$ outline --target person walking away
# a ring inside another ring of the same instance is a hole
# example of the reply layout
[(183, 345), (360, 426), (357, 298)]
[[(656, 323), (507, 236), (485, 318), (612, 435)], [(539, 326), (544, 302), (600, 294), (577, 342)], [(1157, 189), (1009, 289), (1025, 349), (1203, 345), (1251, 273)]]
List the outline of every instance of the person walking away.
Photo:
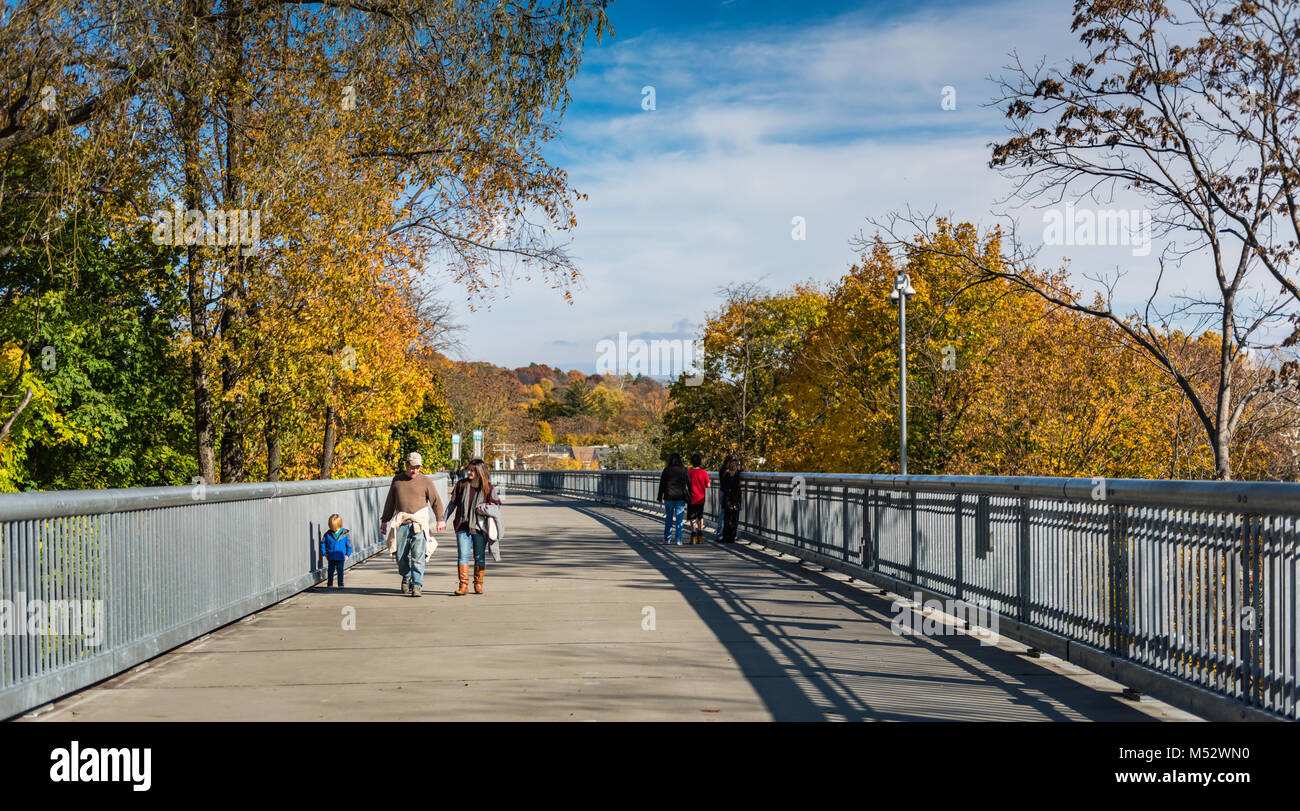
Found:
[(442, 519), (444, 508), (431, 478), (421, 473), (422, 457), (418, 452), (410, 452), (406, 459), (406, 470), (396, 475), (391, 482), (381, 519), (381, 533), (387, 534), (390, 520), (397, 520), (397, 561), (402, 593), (415, 597), (421, 596), (427, 542), (421, 529), (418, 514), (431, 505), (437, 522), (435, 531), (442, 532), (446, 526)]
[[(450, 498), (446, 520), (451, 522), (457, 536), (459, 586), (452, 595), (462, 596), (468, 593), (471, 557), (472, 553), (475, 594), (483, 594), (488, 537), (495, 529), (499, 539), (500, 521), (500, 499), (490, 482), (488, 469), (483, 459), (474, 459), (467, 465), (467, 475), (458, 482)], [(499, 560), (499, 554), (494, 546), (494, 560)]]
[(664, 543), (672, 543), (675, 535), (675, 544), (681, 546), (681, 541), (683, 517), (690, 492), (690, 478), (679, 454), (674, 453), (670, 457), (668, 464), (662, 473), (657, 498), (665, 507)]
[(328, 566), (328, 587), (332, 588), (337, 572), (338, 586), (341, 590), (344, 586), (344, 564), (346, 560), (353, 552), (348, 529), (343, 529), (341, 516), (333, 513), (328, 520), (329, 529), (322, 537), (320, 543), (320, 551), (323, 558), (327, 560)]
[[(722, 500), (720, 497), (717, 504), (717, 511), (715, 517), (715, 531), (713, 541), (716, 543), (722, 541), (725, 521), (725, 514)], [(719, 482), (725, 471), (727, 461), (731, 459), (732, 455), (728, 454), (719, 470)]]
[(738, 521), (741, 505), (741, 469), (739, 459), (733, 455), (728, 455), (720, 475), (720, 499), (722, 507), (722, 543), (735, 543), (738, 526)]
[(704, 520), (703, 516), (704, 504), (708, 488), (710, 484), (710, 477), (707, 471), (702, 467), (703, 461), (701, 453), (694, 453), (691, 458), (692, 467), (689, 472), (690, 484), (690, 503), (687, 509), (687, 518), (691, 525), (691, 544), (700, 544), (704, 543)]

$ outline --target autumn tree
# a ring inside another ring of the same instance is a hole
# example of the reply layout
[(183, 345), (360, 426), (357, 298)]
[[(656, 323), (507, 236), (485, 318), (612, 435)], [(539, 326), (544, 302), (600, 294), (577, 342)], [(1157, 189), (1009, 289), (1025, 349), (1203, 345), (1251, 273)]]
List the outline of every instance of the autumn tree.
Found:
[(499, 441), (522, 441), (529, 432), (532, 421), (524, 410), (524, 387), (509, 371), (486, 363), (463, 363), (442, 359), (437, 366), (438, 377), (445, 391), (455, 428), (463, 434), (476, 429), (484, 430), (486, 444)]
[[(149, 184), (126, 190), (138, 217), (173, 208), (183, 213), (195, 434), (200, 476), (216, 481), (220, 449), (221, 478), (234, 482), (247, 476), (247, 431), (252, 430), (248, 359), (262, 339), (251, 288), (263, 257), (223, 241), (204, 212), (240, 210), (283, 216), (290, 202), (269, 192), (276, 185), (315, 190), (323, 198), (346, 191), (353, 182), (387, 185), (388, 218), (366, 236), (382, 240), (399, 234), (420, 264), (436, 262), (477, 300), (518, 268), (540, 275), (566, 294), (577, 269), (548, 235), (573, 227), (573, 192), (563, 172), (546, 163), (539, 150), (555, 133), (588, 30), (605, 30), (604, 0), (562, 0), (548, 4), (477, 2), (450, 6), (437, 0), (311, 6), (285, 0), (227, 2), (194, 0), (177, 3), (103, 1), (95, 3), (34, 2), (20, 9), (0, 38), (8, 101), (0, 134), (0, 157), (26, 145), (49, 150), (71, 178), (62, 197), (32, 217), (28, 235), (46, 233), (53, 213), (76, 203), (74, 194), (113, 174), (104, 170), (156, 160)], [(325, 186), (293, 146), (320, 143), (332, 128), (347, 157), (338, 181)], [(340, 136), (338, 112), (353, 112)]]
[(537, 423), (537, 428), (536, 441), (545, 445), (550, 445), (555, 444), (555, 438), (553, 432), (549, 423), (543, 420)]
[[(981, 233), (973, 224), (939, 221), (929, 239), (918, 237), (912, 250), (894, 251), (883, 237), (871, 241), (858, 262), (816, 301), (790, 308), (800, 290), (768, 294), (755, 302), (759, 312), (782, 323), (770, 333), (797, 335), (796, 350), (771, 356), (771, 381), (759, 387), (750, 413), (766, 431), (756, 439), (770, 469), (885, 474), (898, 471), (898, 306), (887, 298), (898, 272), (907, 272), (916, 291), (908, 310), (909, 466), (924, 474), (1212, 478), (1215, 458), (1182, 393), (1123, 330), (1110, 322), (1052, 302), (1008, 278), (968, 273), (968, 255), (993, 268), (1004, 267), (1002, 232), (995, 229)], [(694, 388), (675, 383), (664, 451), (722, 453), (729, 450), (727, 420), (734, 420), (735, 378), (721, 374)], [(1298, 416), (1290, 404), (1260, 397), (1247, 407), (1242, 425), (1249, 426), (1234, 448), (1234, 462), (1257, 478), (1293, 478)], [(1213, 387), (1218, 343), (1215, 335), (1188, 336), (1171, 328), (1157, 333), (1196, 386)], [(1024, 268), (1025, 278), (1079, 300), (1063, 273)], [(703, 333), (738, 341), (740, 324), (723, 310), (704, 325)], [(1241, 374), (1252, 382), (1266, 379), (1272, 368), (1261, 358), (1242, 359)]]
[(724, 287), (725, 301), (703, 326), (699, 343), (703, 357), (699, 370), (703, 377), (682, 375), (669, 387), (673, 405), (664, 418), (667, 434), (663, 452), (703, 452), (719, 461), (728, 453), (739, 453), (743, 460), (766, 454), (788, 428), (787, 394), (781, 383), (807, 334), (824, 318), (825, 297), (811, 286), (799, 286), (786, 294), (772, 295), (753, 282)]
[[(1087, 54), (1058, 68), (1016, 61), (999, 98), (1011, 127), (1011, 137), (994, 147), (990, 165), (1013, 177), (1020, 201), (1051, 202), (1074, 196), (1110, 203), (1118, 189), (1136, 194), (1153, 212), (1152, 238), (1166, 240), (1144, 306), (1123, 309), (1113, 297), (1114, 281), (1090, 274), (1102, 287), (1099, 297), (1073, 297), (1060, 286), (1031, 280), (1032, 254), (1010, 232), (1004, 262), (995, 268), (975, 256), (952, 253), (976, 274), (1007, 279), (1059, 306), (1105, 321), (1166, 374), (1180, 390), (1213, 450), (1216, 478), (1232, 478), (1233, 441), (1255, 401), (1295, 387), (1297, 366), (1290, 357), (1277, 358), (1273, 374), (1258, 379), (1244, 373), (1251, 351), (1268, 349), (1283, 317), (1295, 318), (1300, 297), (1291, 260), (1300, 238), (1296, 201), (1297, 56), (1294, 43), (1300, 28), (1300, 7), (1285, 0), (1231, 2), (1076, 0), (1073, 25)], [(1168, 278), (1174, 264), (1203, 270), (1209, 293), (1205, 298), (1167, 299)], [(1189, 343), (1213, 332), (1217, 357), (1211, 386), (1199, 385), (1199, 369), (1185, 365)], [(915, 229), (932, 238), (929, 222), (893, 217), (885, 227), (900, 246)]]

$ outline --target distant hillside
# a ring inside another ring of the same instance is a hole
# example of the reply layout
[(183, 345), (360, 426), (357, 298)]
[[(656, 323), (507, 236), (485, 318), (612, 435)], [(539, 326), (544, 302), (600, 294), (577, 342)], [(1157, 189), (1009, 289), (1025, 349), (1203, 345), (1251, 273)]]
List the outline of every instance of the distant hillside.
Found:
[(465, 433), (477, 427), (485, 431), (485, 454), (500, 445), (512, 445), (515, 457), (545, 452), (546, 446), (563, 445), (583, 446), (604, 445), (647, 449), (652, 455), (657, 454), (658, 439), (662, 434), (662, 420), (668, 404), (668, 389), (656, 379), (644, 376), (623, 376), (586, 374), (578, 370), (565, 370), (538, 363), (511, 369), (484, 362), (462, 362), (440, 357), (435, 369), (452, 413), (453, 428)]

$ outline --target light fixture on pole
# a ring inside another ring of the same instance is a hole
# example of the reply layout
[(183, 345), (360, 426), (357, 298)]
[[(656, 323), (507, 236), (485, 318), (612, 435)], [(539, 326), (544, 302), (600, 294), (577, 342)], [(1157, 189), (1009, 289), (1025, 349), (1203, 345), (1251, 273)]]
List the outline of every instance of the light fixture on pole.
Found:
[(906, 301), (916, 293), (910, 282), (910, 275), (901, 271), (896, 276), (893, 289), (889, 295), (889, 300), (898, 302), (899, 308), (900, 407), (900, 475), (907, 475), (907, 402), (906, 397), (907, 387), (906, 364)]

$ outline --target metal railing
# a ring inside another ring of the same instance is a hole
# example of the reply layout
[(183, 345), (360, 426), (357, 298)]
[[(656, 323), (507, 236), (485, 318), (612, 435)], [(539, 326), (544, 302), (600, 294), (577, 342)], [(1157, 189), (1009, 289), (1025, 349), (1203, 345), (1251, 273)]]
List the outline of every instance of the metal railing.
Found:
[[(1296, 692), (1300, 637), (1297, 595), (1300, 484), (1084, 479), (745, 473), (739, 526), (743, 537), (790, 548), (806, 558), (898, 588), (907, 587), (993, 609), (1020, 638), (1120, 679), (1156, 686), (1213, 717), (1300, 717)], [(657, 471), (498, 471), (493, 478), (516, 489), (589, 497), (627, 507), (657, 509)], [(707, 494), (706, 515), (718, 516), (717, 486)]]
[[(352, 533), (354, 552), (348, 566), (384, 548), (377, 529), (390, 478), (0, 494), (0, 719), (10, 717), (126, 670), (165, 651), (301, 591), (324, 579), (318, 544), (331, 514), (338, 513)], [(445, 473), (434, 480), (445, 500), (447, 485)]]

